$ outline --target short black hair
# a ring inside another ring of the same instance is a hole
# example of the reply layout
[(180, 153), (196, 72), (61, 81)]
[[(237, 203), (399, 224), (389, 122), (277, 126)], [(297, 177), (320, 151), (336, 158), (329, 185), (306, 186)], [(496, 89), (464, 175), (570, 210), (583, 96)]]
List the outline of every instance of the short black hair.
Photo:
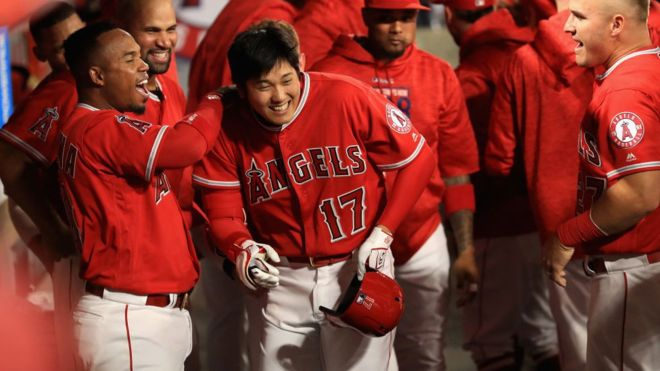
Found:
[(100, 35), (118, 28), (113, 22), (103, 21), (88, 25), (76, 31), (67, 38), (64, 43), (64, 53), (66, 62), (75, 78), (78, 84), (86, 80), (87, 71), (91, 63), (91, 57), (98, 49), (100, 45), (97, 41)]
[(286, 61), (298, 72), (300, 72), (299, 57), (300, 57), (298, 37), (291, 25), (282, 21), (267, 20), (256, 24), (238, 35), (234, 40), (228, 52), (228, 59), (233, 82), (239, 86), (244, 86), (248, 79), (258, 78), (272, 69), (278, 62)]
[(41, 37), (43, 31), (68, 18), (77, 13), (74, 7), (68, 3), (64, 2), (55, 2), (57, 3), (50, 4), (41, 9), (29, 19), (29, 30), (34, 40), (38, 43)]

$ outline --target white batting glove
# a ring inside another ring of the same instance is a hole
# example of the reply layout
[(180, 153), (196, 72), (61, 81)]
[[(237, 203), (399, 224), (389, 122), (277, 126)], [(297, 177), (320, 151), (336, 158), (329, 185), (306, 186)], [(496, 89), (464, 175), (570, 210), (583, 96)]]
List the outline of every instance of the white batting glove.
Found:
[(390, 249), (390, 246), (393, 240), (392, 236), (386, 233), (380, 227), (375, 227), (369, 236), (358, 249), (358, 279), (362, 280), (368, 267), (378, 271), (392, 278), (394, 277), (394, 259)]
[(255, 242), (251, 240), (246, 240), (241, 245), (242, 250), (236, 258), (236, 270), (239, 278), (244, 285), (252, 290), (256, 290), (260, 288), (265, 288), (269, 289), (278, 286), (279, 282), (279, 270), (267, 262), (271, 261), (276, 263), (280, 262), (280, 258), (276, 251), (269, 245)]

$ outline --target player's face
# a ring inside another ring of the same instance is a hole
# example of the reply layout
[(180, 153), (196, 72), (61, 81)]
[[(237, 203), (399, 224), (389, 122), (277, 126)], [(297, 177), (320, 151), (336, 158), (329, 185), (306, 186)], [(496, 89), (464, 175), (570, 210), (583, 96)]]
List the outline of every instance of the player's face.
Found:
[(169, 68), (171, 60), (172, 52), (177, 43), (176, 18), (174, 9), (170, 0), (165, 1), (155, 0), (143, 2), (139, 10), (128, 24), (128, 30), (133, 36), (141, 48), (141, 53), (142, 59), (149, 65), (149, 74), (152, 75), (165, 73)]
[(102, 94), (109, 104), (120, 112), (130, 112), (143, 113), (148, 95), (146, 88), (148, 77), (148, 66), (140, 57), (140, 47), (130, 35), (123, 30), (117, 29), (101, 35), (97, 41), (102, 45), (106, 45), (102, 59), (103, 84), (102, 89)]
[(571, 34), (576, 43), (575, 52), (576, 58), (576, 62), (579, 66), (590, 67), (601, 65), (606, 63), (611, 54), (611, 47), (609, 35), (609, 18), (606, 9), (601, 0), (570, 0), (569, 5), (570, 15), (564, 27), (564, 31)]
[(292, 119), (299, 103), (301, 88), (300, 79), (296, 70), (287, 61), (280, 61), (267, 73), (258, 78), (250, 79), (246, 82), (245, 93), (247, 99), (250, 105), (255, 112), (269, 123), (276, 125), (284, 125)]
[(414, 42), (416, 34), (416, 28), (417, 10), (394, 10), (366, 9), (364, 13), (364, 19), (368, 29), (368, 42), (371, 50), (377, 59), (394, 59), (400, 57), (405, 51), (408, 46)]
[(65, 19), (46, 29), (41, 32), (34, 48), (34, 52), (38, 59), (42, 61), (48, 62), (53, 71), (59, 71), (66, 70), (67, 67), (64, 55), (63, 43), (71, 34), (84, 26), (84, 24), (77, 14), (73, 14)]

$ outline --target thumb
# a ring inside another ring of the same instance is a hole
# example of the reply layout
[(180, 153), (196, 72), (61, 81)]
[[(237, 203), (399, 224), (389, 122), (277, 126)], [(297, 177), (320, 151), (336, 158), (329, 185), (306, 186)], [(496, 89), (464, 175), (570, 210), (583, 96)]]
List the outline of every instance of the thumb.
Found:
[(264, 244), (263, 246), (266, 252), (266, 256), (268, 257), (268, 260), (278, 263), (280, 262), (280, 258), (278, 254), (274, 249), (274, 248), (269, 245)]
[(364, 262), (358, 262), (358, 267), (357, 274), (358, 280), (362, 281), (366, 272), (366, 263)]

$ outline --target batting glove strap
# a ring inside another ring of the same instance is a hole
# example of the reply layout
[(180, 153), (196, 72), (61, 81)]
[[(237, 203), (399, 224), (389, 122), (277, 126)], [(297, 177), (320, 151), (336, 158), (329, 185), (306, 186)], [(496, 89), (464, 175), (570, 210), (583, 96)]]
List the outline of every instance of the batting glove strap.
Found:
[(393, 238), (381, 229), (377, 227), (374, 228), (369, 236), (358, 249), (358, 277), (361, 281), (368, 268), (379, 271), (393, 278), (394, 260), (390, 248)]
[(236, 268), (238, 277), (245, 286), (252, 290), (256, 290), (260, 288), (271, 288), (276, 287), (279, 283), (279, 271), (267, 261), (278, 263), (280, 259), (278, 254), (270, 245), (258, 243), (251, 240), (246, 240), (241, 245), (241, 250), (236, 259)]

